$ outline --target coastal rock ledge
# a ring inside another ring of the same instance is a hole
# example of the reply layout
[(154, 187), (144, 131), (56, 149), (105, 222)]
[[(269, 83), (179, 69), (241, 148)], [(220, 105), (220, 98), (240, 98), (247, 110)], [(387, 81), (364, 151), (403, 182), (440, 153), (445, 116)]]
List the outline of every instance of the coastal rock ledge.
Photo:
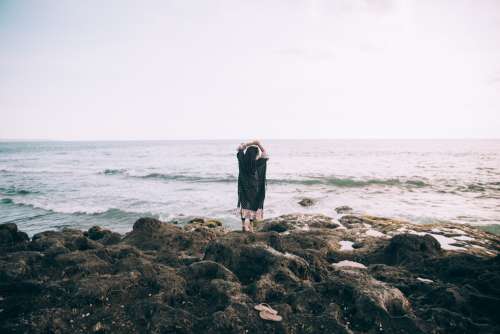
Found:
[[(337, 220), (323, 215), (292, 214), (266, 220), (258, 225), (254, 234), (226, 230), (217, 223), (180, 226), (148, 218), (139, 219), (128, 234), (122, 235), (97, 227), (84, 231), (70, 229), (42, 232), (30, 238), (13, 224), (0, 225), (0, 333), (499, 333), (500, 279), (499, 237), (467, 226), (455, 225), (417, 225), (385, 218), (345, 214)], [(263, 321), (253, 307), (259, 303), (269, 303), (284, 319), (280, 322)]]

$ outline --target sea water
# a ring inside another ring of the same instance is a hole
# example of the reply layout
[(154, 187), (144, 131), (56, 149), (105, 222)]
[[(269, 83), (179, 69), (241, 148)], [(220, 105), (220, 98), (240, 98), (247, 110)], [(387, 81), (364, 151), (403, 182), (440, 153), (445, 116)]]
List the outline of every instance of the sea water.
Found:
[[(152, 216), (166, 221), (175, 220), (182, 222), (194, 216), (212, 217), (221, 220), (228, 228), (240, 228), (240, 221), (236, 214), (237, 194), (237, 165), (236, 154), (237, 140), (219, 141), (43, 142), (0, 142), (0, 223), (12, 222), (30, 234), (49, 229), (73, 228), (86, 229), (94, 225), (99, 225), (121, 232), (130, 230), (135, 220), (143, 216)], [(362, 213), (400, 218), (417, 223), (446, 222), (492, 225), (500, 223), (500, 140), (264, 140), (263, 144), (269, 152), (267, 190), (264, 212), (265, 217), (297, 212), (320, 213), (334, 216), (336, 206), (347, 205)], [(305, 208), (296, 203), (306, 196), (317, 201), (315, 205)]]

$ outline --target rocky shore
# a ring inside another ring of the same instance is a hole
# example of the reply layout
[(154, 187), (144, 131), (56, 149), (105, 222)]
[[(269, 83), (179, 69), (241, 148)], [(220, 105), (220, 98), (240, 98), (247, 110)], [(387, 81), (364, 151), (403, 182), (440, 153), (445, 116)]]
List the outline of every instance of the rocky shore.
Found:
[[(496, 333), (500, 332), (500, 237), (468, 226), (448, 225), (417, 225), (385, 218), (346, 214), (335, 219), (322, 215), (292, 214), (266, 220), (258, 225), (256, 234), (225, 230), (218, 221), (199, 219), (182, 226), (147, 218), (138, 219), (128, 234), (122, 235), (96, 227), (84, 231), (69, 229), (39, 233), (30, 238), (13, 224), (0, 225), (0, 333)], [(284, 319), (280, 322), (263, 321), (253, 307), (259, 303), (269, 303)]]

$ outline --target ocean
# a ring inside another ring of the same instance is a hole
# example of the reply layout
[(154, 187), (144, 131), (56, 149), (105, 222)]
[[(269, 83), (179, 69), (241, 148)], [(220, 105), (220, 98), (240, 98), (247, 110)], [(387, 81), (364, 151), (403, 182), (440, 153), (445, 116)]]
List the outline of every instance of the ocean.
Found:
[[(239, 229), (241, 222), (236, 214), (237, 194), (237, 179), (236, 140), (199, 141), (41, 142), (0, 142), (0, 223), (12, 222), (31, 235), (49, 229), (73, 228), (84, 229), (98, 225), (123, 233), (129, 231), (137, 217), (152, 216), (166, 221), (175, 220), (182, 222), (194, 217), (202, 216), (220, 219), (228, 228)], [(318, 213), (335, 216), (335, 207), (348, 205), (358, 212), (403, 219), (418, 223), (452, 222), (479, 225), (495, 225), (500, 223), (500, 140), (263, 140), (263, 144), (269, 152), (267, 193), (264, 210), (265, 218), (295, 212)], [(315, 205), (305, 208), (296, 203), (306, 196), (317, 201)]]

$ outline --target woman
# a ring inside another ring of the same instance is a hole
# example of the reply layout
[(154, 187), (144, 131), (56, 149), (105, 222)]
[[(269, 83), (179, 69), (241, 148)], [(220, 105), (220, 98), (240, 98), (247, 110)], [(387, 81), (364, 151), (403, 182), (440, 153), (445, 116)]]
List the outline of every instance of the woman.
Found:
[(265, 196), (267, 160), (268, 156), (265, 150), (258, 140), (247, 143), (241, 143), (238, 148), (237, 157), (239, 166), (238, 187), (238, 205), (242, 222), (242, 227), (243, 231), (254, 232), (253, 227), (253, 221), (263, 219), (263, 207)]

